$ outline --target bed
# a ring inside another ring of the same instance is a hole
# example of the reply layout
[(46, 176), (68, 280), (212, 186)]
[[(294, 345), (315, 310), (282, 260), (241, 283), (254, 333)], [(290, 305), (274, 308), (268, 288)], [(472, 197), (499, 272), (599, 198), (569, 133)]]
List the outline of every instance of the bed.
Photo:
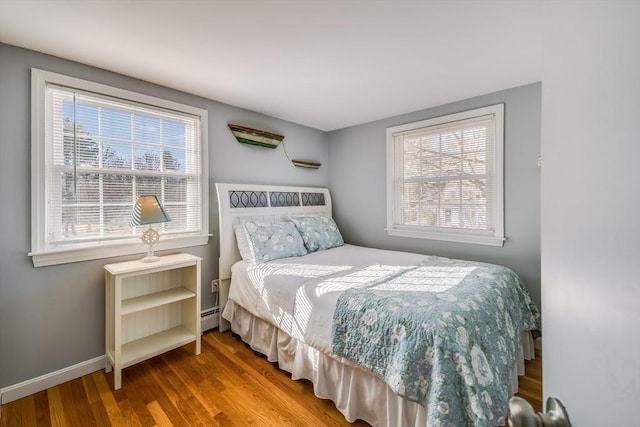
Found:
[(524, 374), (524, 360), (533, 358), (532, 330), (538, 329), (539, 314), (516, 273), (502, 266), (409, 253), (368, 248), (345, 244), (331, 216), (331, 198), (327, 188), (293, 187), (217, 183), (220, 226), (220, 331), (231, 330), (245, 342), (297, 379), (312, 381), (316, 397), (332, 400), (348, 421), (363, 420), (374, 426), (492, 426), (505, 424), (509, 397), (517, 390), (517, 374)]

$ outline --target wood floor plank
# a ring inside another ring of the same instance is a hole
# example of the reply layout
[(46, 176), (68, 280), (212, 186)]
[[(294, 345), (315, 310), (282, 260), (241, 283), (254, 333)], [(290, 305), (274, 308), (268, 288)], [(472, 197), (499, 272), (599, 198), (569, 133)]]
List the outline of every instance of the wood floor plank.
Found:
[(201, 374), (197, 375), (198, 371), (195, 367), (193, 362), (191, 362), (197, 358), (186, 357), (186, 363), (172, 363), (171, 359), (167, 358), (169, 368), (173, 371), (176, 376), (182, 377), (188, 380), (184, 382), (189, 392), (200, 404), (202, 408), (206, 411), (208, 418), (213, 418), (222, 411), (216, 406), (215, 400), (211, 398), (208, 394), (202, 392), (201, 384), (205, 383), (206, 376)]
[(150, 363), (145, 362), (144, 365), (148, 373), (141, 378), (142, 383), (138, 389), (142, 389), (145, 394), (144, 401), (153, 402), (155, 397), (156, 403), (171, 423), (176, 426), (184, 425), (188, 425), (186, 420), (175, 405), (170, 395), (171, 391), (165, 390), (162, 384), (158, 383), (152, 373), (153, 368)]
[(81, 378), (86, 397), (87, 397), (87, 403), (91, 411), (94, 425), (100, 427), (111, 425), (108, 415), (100, 397), (100, 395), (96, 385), (95, 378), (98, 375), (105, 375), (101, 372), (94, 372), (93, 374), (87, 375)]
[[(251, 425), (260, 426), (367, 426), (365, 422), (348, 423), (332, 402), (315, 397), (312, 384), (305, 380), (293, 381), (288, 374), (230, 333), (221, 333), (215, 329), (202, 335), (202, 354), (193, 356), (193, 347), (188, 345), (132, 366), (123, 370), (122, 389), (113, 391), (113, 372), (107, 374), (102, 370), (4, 405), (0, 422), (1, 427), (82, 426), (190, 426), (219, 426), (230, 427)], [(542, 353), (537, 352), (535, 360), (525, 362), (526, 376), (520, 378), (518, 395), (527, 399), (538, 412), (542, 411)]]
[(36, 404), (33, 396), (28, 396), (17, 401), (16, 405), (9, 407), (5, 411), (3, 406), (2, 417), (0, 420), (0, 425), (4, 426), (22, 426), (35, 425), (37, 420), (36, 413)]
[(83, 388), (81, 379), (75, 379), (75, 380), (64, 383), (60, 385), (60, 393), (64, 408), (67, 424), (71, 426), (87, 426), (92, 424), (93, 415), (89, 406), (85, 405), (77, 405), (76, 402), (86, 402), (87, 398)]
[[(125, 425), (125, 420), (116, 401), (115, 394), (112, 390), (111, 386), (107, 383), (107, 379), (105, 375), (95, 375), (94, 378), (101, 402), (105, 410), (110, 423), (117, 426)], [(111, 374), (113, 374), (112, 370)]]
[(64, 427), (67, 425), (66, 418), (64, 410), (64, 406), (61, 397), (60, 386), (56, 386), (58, 387), (51, 388), (47, 390), (48, 399), (49, 405), (49, 410), (51, 414), (51, 425), (54, 427)]
[(157, 401), (153, 401), (146, 405), (148, 409), (154, 419), (155, 422), (158, 427), (170, 427), (174, 425), (164, 412), (160, 406)]
[(51, 426), (51, 415), (49, 409), (48, 399), (48, 395), (47, 390), (43, 390), (33, 395), (35, 405), (36, 417), (36, 425), (38, 426), (47, 427)]
[(155, 359), (155, 368), (151, 372), (156, 381), (160, 383), (165, 391), (170, 397), (170, 399), (177, 410), (184, 418), (188, 425), (193, 426), (205, 426), (210, 419), (206, 414), (206, 410), (196, 401), (192, 397), (184, 383), (167, 365), (161, 356)]
[(81, 379), (87, 401), (90, 404), (92, 404), (100, 401), (100, 395), (94, 380), (94, 376), (99, 374), (97, 372), (92, 374), (83, 376)]
[(147, 406), (146, 394), (140, 392), (143, 387), (142, 378), (146, 373), (144, 366), (139, 364), (131, 367), (123, 372), (123, 378), (129, 386), (122, 388), (126, 396), (125, 400), (118, 403), (122, 413), (126, 415), (130, 411), (134, 412), (140, 425), (145, 426), (154, 424), (154, 419)]

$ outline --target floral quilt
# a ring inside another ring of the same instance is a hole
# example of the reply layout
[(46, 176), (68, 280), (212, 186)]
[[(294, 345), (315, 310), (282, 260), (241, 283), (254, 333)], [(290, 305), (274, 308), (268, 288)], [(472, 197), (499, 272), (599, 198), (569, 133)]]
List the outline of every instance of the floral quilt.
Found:
[(332, 325), (332, 351), (369, 370), (384, 380), (396, 394), (426, 407), (429, 426), (494, 426), (504, 422), (507, 413), (509, 382), (521, 341), (521, 331), (539, 329), (539, 313), (518, 276), (508, 268), (495, 265), (432, 257), (417, 265), (398, 269), (384, 279), (346, 290), (338, 299)]

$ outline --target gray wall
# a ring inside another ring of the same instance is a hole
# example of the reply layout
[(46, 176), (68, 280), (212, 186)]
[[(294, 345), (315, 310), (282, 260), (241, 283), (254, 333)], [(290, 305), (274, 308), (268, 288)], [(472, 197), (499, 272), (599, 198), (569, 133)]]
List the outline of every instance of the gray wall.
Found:
[[(450, 104), (335, 131), (329, 133), (329, 161), (330, 169), (329, 184), (334, 205), (334, 215), (346, 241), (353, 244), (496, 263), (510, 267), (521, 276), (536, 304), (540, 305), (540, 171), (536, 163), (540, 151), (541, 83), (535, 83)], [(507, 239), (503, 247), (495, 247), (388, 236), (384, 230), (386, 226), (386, 127), (430, 118), (494, 104), (505, 102), (505, 232)]]
[[(65, 60), (7, 45), (0, 44), (0, 200), (0, 290), (0, 387), (5, 387), (92, 359), (104, 354), (104, 264), (138, 258), (142, 255), (35, 268), (27, 254), (30, 250), (30, 143), (30, 69), (34, 67), (200, 107), (209, 110), (209, 190), (210, 204), (209, 227), (213, 235), (208, 245), (183, 249), (203, 258), (202, 290), (203, 308), (213, 306), (209, 282), (217, 276), (218, 242), (218, 218), (214, 182), (241, 182), (292, 185), (328, 186), (328, 146), (326, 133), (213, 101)], [(228, 121), (284, 134), (289, 154), (322, 162), (324, 166), (317, 170), (297, 168), (285, 159), (281, 146), (274, 150), (237, 143), (227, 127)]]

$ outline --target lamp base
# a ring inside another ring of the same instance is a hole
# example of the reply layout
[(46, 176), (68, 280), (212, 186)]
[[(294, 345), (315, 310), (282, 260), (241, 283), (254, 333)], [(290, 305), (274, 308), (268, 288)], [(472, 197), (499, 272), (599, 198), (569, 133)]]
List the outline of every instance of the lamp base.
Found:
[(148, 252), (146, 257), (140, 260), (141, 262), (145, 263), (156, 262), (160, 260), (160, 257), (154, 256), (153, 245), (158, 242), (160, 236), (158, 232), (150, 225), (148, 229), (143, 232), (141, 239), (144, 243), (148, 245)]

